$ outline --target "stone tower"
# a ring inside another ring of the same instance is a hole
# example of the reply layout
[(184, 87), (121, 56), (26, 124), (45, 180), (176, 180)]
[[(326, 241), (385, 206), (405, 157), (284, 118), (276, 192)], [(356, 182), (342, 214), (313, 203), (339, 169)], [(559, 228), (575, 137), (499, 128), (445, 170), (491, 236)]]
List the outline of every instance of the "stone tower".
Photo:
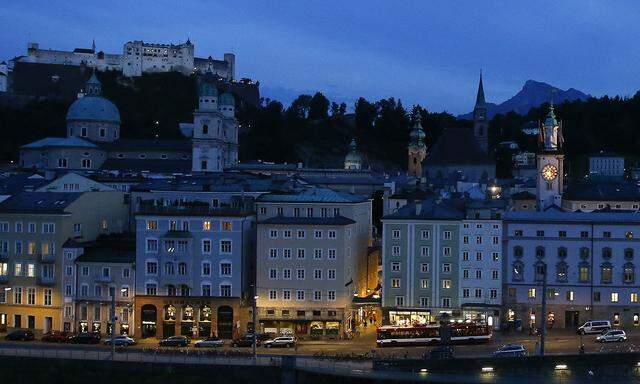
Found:
[(563, 140), (562, 129), (555, 116), (553, 103), (551, 102), (549, 107), (549, 111), (544, 123), (540, 126), (539, 143), (539, 150), (537, 156), (537, 202), (539, 210), (543, 210), (552, 205), (560, 206), (563, 187), (563, 179), (564, 171), (563, 166), (564, 154), (562, 150)]
[(349, 153), (345, 156), (344, 165), (344, 169), (354, 170), (358, 170), (362, 169), (362, 157), (360, 153), (357, 148), (357, 144), (355, 138), (350, 142), (350, 149)]
[(238, 160), (238, 123), (235, 117), (235, 99), (231, 93), (224, 93), (219, 96), (217, 87), (219, 79), (210, 71), (199, 77), (198, 94), (199, 92), (198, 107), (194, 112), (192, 155), (192, 172), (222, 172), (224, 167), (236, 164)]
[(476, 101), (473, 112), (474, 130), (474, 135), (481, 149), (486, 153), (488, 152), (488, 132), (487, 109), (483, 86), (482, 72), (481, 71)]
[(422, 128), (421, 122), (419, 114), (415, 114), (413, 127), (410, 133), (410, 139), (408, 147), (408, 175), (420, 178), (422, 175), (422, 162), (425, 158), (427, 153), (426, 146), (424, 142), (425, 134)]

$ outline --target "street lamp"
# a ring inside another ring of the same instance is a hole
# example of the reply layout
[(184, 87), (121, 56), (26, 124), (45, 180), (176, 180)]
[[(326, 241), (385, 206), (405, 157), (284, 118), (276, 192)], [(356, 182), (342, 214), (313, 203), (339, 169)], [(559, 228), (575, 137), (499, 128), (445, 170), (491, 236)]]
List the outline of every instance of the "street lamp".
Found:
[(255, 284), (253, 284), (253, 294), (254, 292), (252, 307), (252, 311), (253, 333), (253, 338), (252, 349), (254, 361), (257, 359), (257, 333), (256, 314), (257, 300), (259, 297), (257, 294), (257, 288)]

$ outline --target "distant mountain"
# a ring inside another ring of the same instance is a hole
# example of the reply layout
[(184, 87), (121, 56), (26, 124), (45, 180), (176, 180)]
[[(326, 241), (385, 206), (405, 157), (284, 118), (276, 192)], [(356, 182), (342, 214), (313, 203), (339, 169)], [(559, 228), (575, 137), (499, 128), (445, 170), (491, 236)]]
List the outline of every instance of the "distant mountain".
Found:
[[(591, 96), (573, 88), (562, 90), (546, 83), (533, 80), (527, 80), (521, 90), (514, 96), (500, 104), (487, 103), (488, 118), (492, 118), (495, 114), (505, 114), (508, 112), (513, 111), (519, 114), (524, 115), (528, 113), (531, 108), (538, 107), (542, 104), (549, 102), (552, 90), (554, 90), (553, 97), (554, 103), (560, 104), (566, 101), (585, 100)], [(472, 112), (457, 117), (461, 119), (472, 119)]]

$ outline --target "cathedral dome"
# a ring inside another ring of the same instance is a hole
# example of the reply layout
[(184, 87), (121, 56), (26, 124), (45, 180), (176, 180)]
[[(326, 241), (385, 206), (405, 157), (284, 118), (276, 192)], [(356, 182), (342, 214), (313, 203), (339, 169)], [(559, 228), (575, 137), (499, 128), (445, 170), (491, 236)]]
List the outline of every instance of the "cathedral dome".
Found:
[(230, 93), (223, 93), (219, 98), (219, 105), (227, 105), (234, 106), (235, 104), (235, 100), (234, 96)]
[(66, 118), (67, 122), (74, 121), (96, 121), (120, 123), (120, 115), (116, 106), (110, 101), (100, 96), (88, 95), (77, 100), (69, 107)]

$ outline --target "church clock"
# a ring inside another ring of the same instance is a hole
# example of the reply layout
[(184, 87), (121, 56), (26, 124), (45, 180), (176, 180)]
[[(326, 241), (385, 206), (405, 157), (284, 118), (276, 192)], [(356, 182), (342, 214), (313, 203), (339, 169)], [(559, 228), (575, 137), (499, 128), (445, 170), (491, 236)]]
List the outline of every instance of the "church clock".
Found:
[(541, 172), (542, 177), (547, 181), (551, 181), (555, 179), (558, 175), (558, 171), (557, 167), (551, 164), (546, 164), (543, 168)]

